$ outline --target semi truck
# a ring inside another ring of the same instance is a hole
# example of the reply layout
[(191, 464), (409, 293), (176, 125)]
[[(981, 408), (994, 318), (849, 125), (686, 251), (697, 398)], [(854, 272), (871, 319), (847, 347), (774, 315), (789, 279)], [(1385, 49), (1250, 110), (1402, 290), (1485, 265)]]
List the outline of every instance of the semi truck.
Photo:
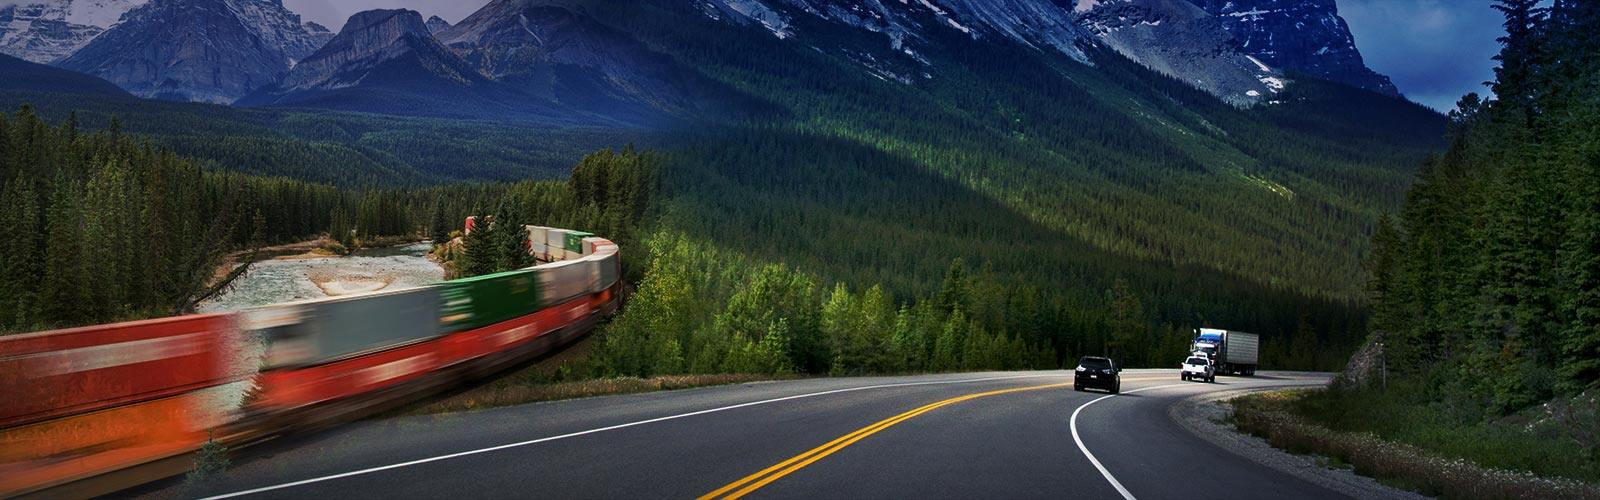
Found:
[(1216, 373), (1251, 376), (1255, 373), (1258, 364), (1260, 336), (1252, 333), (1206, 328), (1196, 329), (1196, 337), (1193, 343), (1192, 352), (1207, 354), (1214, 364)]

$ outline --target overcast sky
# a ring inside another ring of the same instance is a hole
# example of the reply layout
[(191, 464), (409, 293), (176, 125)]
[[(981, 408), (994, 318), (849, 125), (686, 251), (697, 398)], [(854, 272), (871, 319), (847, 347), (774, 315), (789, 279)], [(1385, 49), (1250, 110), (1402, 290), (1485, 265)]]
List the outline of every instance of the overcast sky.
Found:
[[(1489, 59), (1499, 51), (1496, 39), (1500, 34), (1502, 17), (1489, 7), (1490, 0), (1336, 0), (1340, 13), (1346, 20), (1369, 67), (1391, 77), (1399, 90), (1413, 100), (1442, 111), (1452, 109), (1456, 101), (1467, 92), (1487, 93), (1481, 83), (1492, 78), (1493, 61)], [(485, 4), (489, 0), (284, 0), (285, 6), (307, 18), (337, 32), (352, 13), (379, 8), (406, 8), (420, 11), (425, 17), (436, 15), (452, 23), (458, 22)]]
[(283, 0), (284, 6), (306, 19), (323, 25), (336, 32), (340, 29), (351, 15), (366, 10), (404, 8), (419, 11), (425, 18), (436, 15), (454, 24), (458, 22), (486, 4), (489, 0)]
[(1495, 63), (1491, 58), (1499, 52), (1499, 46), (1495, 39), (1501, 35), (1503, 18), (1489, 6), (1489, 0), (1338, 0), (1339, 13), (1347, 21), (1368, 66), (1380, 73), (1390, 76), (1400, 91), (1412, 100), (1442, 111), (1453, 109), (1461, 96), (1469, 92), (1489, 93), (1481, 83), (1492, 79)]

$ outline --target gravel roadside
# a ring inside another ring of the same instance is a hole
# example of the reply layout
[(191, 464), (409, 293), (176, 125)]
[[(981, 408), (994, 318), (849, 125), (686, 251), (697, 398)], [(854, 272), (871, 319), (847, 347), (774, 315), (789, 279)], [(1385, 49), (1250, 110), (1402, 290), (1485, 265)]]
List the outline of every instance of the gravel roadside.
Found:
[(1261, 438), (1239, 432), (1228, 422), (1234, 410), (1225, 400), (1251, 392), (1282, 389), (1262, 389), (1219, 392), (1188, 398), (1169, 407), (1169, 417), (1192, 434), (1230, 452), (1271, 468), (1354, 498), (1370, 499), (1419, 500), (1431, 498), (1416, 493), (1387, 486), (1372, 478), (1359, 475), (1348, 469), (1328, 467), (1325, 457), (1292, 454), (1273, 447)]

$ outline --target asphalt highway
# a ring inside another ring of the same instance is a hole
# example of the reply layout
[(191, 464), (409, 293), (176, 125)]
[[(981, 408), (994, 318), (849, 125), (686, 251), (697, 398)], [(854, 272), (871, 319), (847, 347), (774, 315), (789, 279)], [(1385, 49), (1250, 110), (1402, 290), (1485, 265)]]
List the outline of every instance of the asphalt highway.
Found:
[(808, 499), (919, 498), (1329, 498), (1341, 495), (1232, 454), (1194, 436), (1171, 420), (1167, 408), (1184, 398), (1224, 390), (1326, 384), (1327, 374), (1261, 372), (1257, 377), (1218, 377), (1217, 383), (1181, 382), (1177, 370), (1126, 370), (1121, 395), (1073, 391), (1071, 371), (826, 379), (765, 383), (533, 404), (465, 413), (368, 421), (280, 440), (246, 450), (223, 477), (198, 490), (184, 490), (174, 481), (134, 494), (150, 497), (181, 495), (220, 498), (621, 498), (804, 498)]

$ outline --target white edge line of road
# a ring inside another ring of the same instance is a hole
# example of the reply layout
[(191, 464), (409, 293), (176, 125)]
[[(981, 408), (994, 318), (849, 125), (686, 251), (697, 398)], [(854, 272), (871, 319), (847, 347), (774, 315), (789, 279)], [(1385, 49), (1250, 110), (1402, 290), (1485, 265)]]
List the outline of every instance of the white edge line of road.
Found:
[[(702, 410), (547, 437), (381, 466), (230, 493), (203, 498), (202, 500), (217, 500), (237, 497), (377, 472), (490, 452), (597, 433), (741, 408), (812, 397), (865, 390), (914, 386), (959, 384), (1003, 380), (1056, 377), (1073, 374), (1071, 372), (1038, 374), (943, 381), (934, 381), (866, 386), (840, 389), (782, 397)], [(1133, 498), (1095, 461), (1095, 465), (1129, 500)], [(1073, 416), (1073, 436), (1077, 438), (1076, 411)], [(1079, 439), (1078, 446), (1088, 455), (1087, 450)], [(1129, 392), (1128, 393), (1161, 387), (1153, 387)], [(1096, 460), (1090, 454), (1091, 461)]]
[[(1070, 417), (1070, 429), (1075, 442), (1079, 449), (1102, 475), (1121, 495), (1126, 500), (1137, 500), (1087, 448), (1079, 434), (1077, 423), (1079, 414), (1087, 407), (1105, 399), (1115, 397), (1120, 394), (1110, 394), (1087, 402), (1077, 408)], [(1122, 391), (1121, 394), (1127, 394), (1158, 389), (1177, 387), (1189, 387), (1195, 385), (1191, 383), (1180, 383), (1149, 387), (1126, 391)], [(1291, 384), (1283, 387), (1299, 387)]]
[[(1079, 406), (1072, 414), (1070, 420), (1070, 427), (1072, 436), (1077, 446), (1099, 472), (1120, 494), (1126, 500), (1136, 500), (1134, 496), (1111, 474), (1085, 445), (1079, 433), (1077, 423), (1079, 415), (1084, 409), (1100, 401), (1118, 396), (1118, 394), (1110, 394), (1087, 402)], [(1127, 391), (1122, 391), (1121, 394), (1128, 394), (1157, 389), (1185, 386), (1190, 386), (1194, 384), (1173, 384), (1143, 388)]]

